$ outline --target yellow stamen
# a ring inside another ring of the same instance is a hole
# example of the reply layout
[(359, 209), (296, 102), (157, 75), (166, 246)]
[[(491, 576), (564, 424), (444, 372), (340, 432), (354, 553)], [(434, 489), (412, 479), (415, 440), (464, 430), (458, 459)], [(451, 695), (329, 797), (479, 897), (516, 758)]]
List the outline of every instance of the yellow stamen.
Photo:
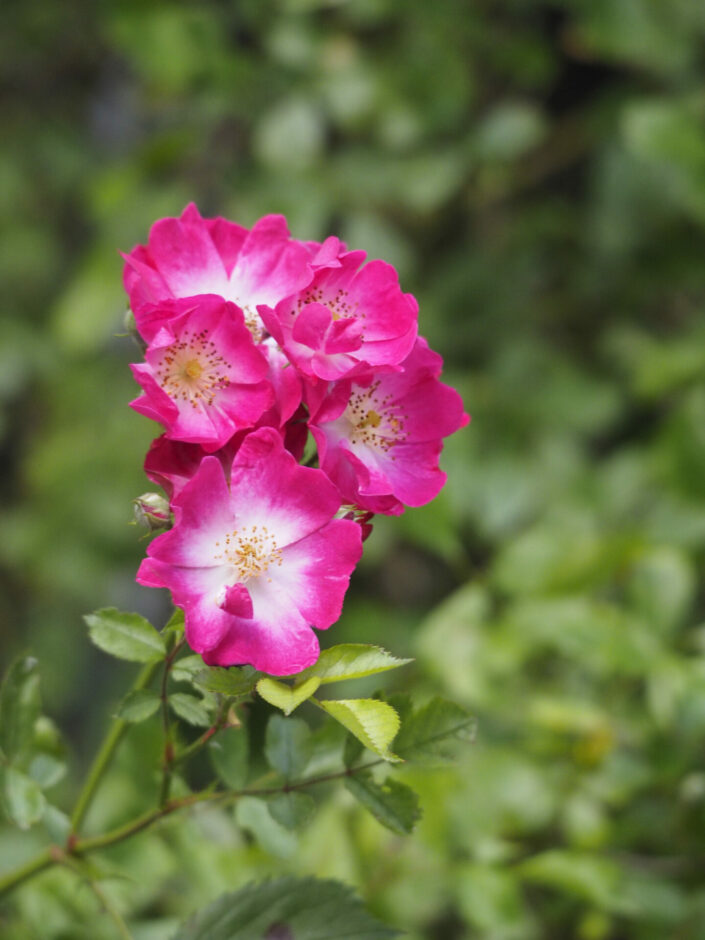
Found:
[(243, 583), (266, 573), (271, 564), (282, 565), (282, 553), (266, 526), (255, 526), (241, 533), (236, 530), (226, 535), (224, 548), (216, 541), (216, 548), (221, 549), (214, 554), (214, 561), (232, 566), (235, 570), (236, 582)]

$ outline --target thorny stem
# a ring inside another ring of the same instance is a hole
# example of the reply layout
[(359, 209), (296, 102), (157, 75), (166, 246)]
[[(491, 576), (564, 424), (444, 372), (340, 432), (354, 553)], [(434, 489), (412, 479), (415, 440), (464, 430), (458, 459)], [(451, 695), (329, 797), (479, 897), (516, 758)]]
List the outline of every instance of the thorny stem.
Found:
[(171, 730), (168, 701), (168, 680), (170, 671), (175, 659), (185, 642), (182, 636), (174, 645), (165, 658), (162, 676), (160, 695), (164, 738), (163, 770), (159, 798), (159, 805), (164, 806), (168, 800), (170, 790), (174, 758), (174, 748)]
[[(118, 746), (129, 727), (129, 723), (122, 719), (116, 719), (95, 758), (85, 783), (76, 803), (71, 819), (72, 840), (80, 827), (90, 806), (98, 786), (111, 761)], [(138, 675), (133, 686), (133, 691), (144, 689), (149, 685), (160, 664), (160, 660), (146, 665)]]
[(118, 844), (149, 828), (162, 819), (174, 813), (198, 804), (213, 803), (228, 803), (247, 796), (264, 797), (303, 789), (357, 774), (383, 763), (383, 759), (377, 759), (362, 765), (275, 787), (255, 787), (234, 791), (206, 791), (180, 798), (168, 800), (161, 806), (138, 817), (122, 826), (100, 835), (73, 839), (65, 850), (52, 845), (41, 852), (31, 861), (0, 878), (0, 897), (53, 865), (65, 863), (67, 857), (79, 858), (92, 852)]

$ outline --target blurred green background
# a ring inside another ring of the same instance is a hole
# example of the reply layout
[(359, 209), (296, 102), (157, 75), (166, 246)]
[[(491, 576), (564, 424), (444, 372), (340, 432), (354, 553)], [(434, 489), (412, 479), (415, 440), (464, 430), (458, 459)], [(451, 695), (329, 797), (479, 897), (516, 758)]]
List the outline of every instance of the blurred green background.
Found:
[[(410, 840), (395, 838), (336, 791), (298, 847), (272, 840), (269, 853), (207, 814), (143, 836), (118, 852), (137, 882), (122, 888), (141, 940), (162, 940), (185, 915), (223, 890), (271, 871), (336, 875), (356, 884), (373, 911), (417, 940), (616, 940), (705, 939), (705, 598), (701, 585), (705, 538), (705, 6), (693, 0), (348, 0), (251, 0), (193, 3), (41, 1), (6, 4), (0, 14), (0, 283), (0, 658), (31, 648), (43, 664), (43, 700), (68, 738), (74, 771), (62, 786), (67, 804), (131, 672), (90, 647), (80, 615), (109, 604), (166, 620), (166, 598), (133, 583), (144, 545), (130, 525), (132, 497), (149, 488), (140, 466), (155, 427), (126, 407), (136, 392), (127, 365), (138, 353), (120, 333), (124, 309), (119, 252), (145, 240), (150, 222), (196, 201), (204, 215), (224, 214), (248, 226), (269, 211), (285, 213), (296, 238), (321, 239), (331, 232), (397, 265), (404, 288), (419, 298), (421, 330), (446, 359), (446, 380), (460, 387), (474, 422), (445, 447), (446, 490), (432, 506), (378, 524), (350, 591), (343, 620), (324, 641), (374, 641), (417, 661), (397, 683), (464, 702), (479, 718), (477, 741), (457, 769), (406, 775), (422, 793), (426, 818)], [(51, 877), (22, 892), (12, 938), (102, 938), (91, 895), (80, 887), (60, 893)], [(139, 755), (127, 748), (94, 817), (96, 826), (140, 801)], [(2, 833), (3, 866), (46, 836)]]

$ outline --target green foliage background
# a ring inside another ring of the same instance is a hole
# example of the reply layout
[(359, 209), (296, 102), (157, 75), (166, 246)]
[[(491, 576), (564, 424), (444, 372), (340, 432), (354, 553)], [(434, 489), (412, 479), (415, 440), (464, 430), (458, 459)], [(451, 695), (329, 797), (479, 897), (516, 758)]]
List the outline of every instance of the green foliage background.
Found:
[[(44, 702), (72, 743), (74, 775), (60, 786), (68, 799), (129, 676), (88, 644), (80, 614), (109, 603), (165, 622), (166, 600), (132, 581), (144, 546), (129, 526), (131, 498), (147, 488), (140, 466), (154, 428), (125, 405), (136, 393), (127, 366), (137, 353), (119, 334), (124, 307), (119, 251), (145, 239), (150, 222), (195, 200), (204, 214), (225, 214), (247, 225), (267, 212), (284, 212), (296, 237), (317, 240), (331, 232), (397, 265), (404, 287), (420, 299), (422, 331), (447, 360), (446, 378), (461, 389), (474, 421), (444, 451), (449, 486), (432, 506), (377, 525), (332, 641), (374, 642), (417, 661), (397, 682), (456, 698), (479, 716), (478, 740), (457, 769), (406, 774), (423, 795), (425, 817), (412, 838), (395, 837), (336, 791), (300, 842), (260, 833), (253, 806), (238, 810), (240, 824), (261, 836), (258, 844), (215, 813), (177, 821), (114, 851), (136, 880), (113, 888), (136, 920), (138, 940), (166, 939), (183, 917), (221, 892), (272, 871), (323, 874), (356, 883), (375, 912), (413, 938), (698, 940), (705, 937), (705, 601), (701, 586), (705, 538), (705, 6), (692, 0), (395, 0), (57, 3), (4, 5), (0, 33), (0, 279), (3, 285), (0, 321), (0, 638), (2, 658), (30, 648), (42, 662)], [(20, 894), (21, 919), (5, 926), (13, 938), (109, 937), (89, 893), (50, 876)], [(152, 784), (139, 769), (156, 741), (139, 729), (91, 817), (95, 826), (124, 819)], [(33, 837), (2, 830), (1, 866), (17, 861)]]

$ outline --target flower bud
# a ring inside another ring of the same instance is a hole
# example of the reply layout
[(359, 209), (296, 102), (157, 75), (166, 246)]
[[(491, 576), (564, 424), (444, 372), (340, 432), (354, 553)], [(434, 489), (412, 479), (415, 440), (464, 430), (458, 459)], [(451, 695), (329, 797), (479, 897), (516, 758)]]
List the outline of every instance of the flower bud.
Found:
[(140, 349), (143, 354), (146, 349), (147, 345), (137, 329), (136, 320), (132, 310), (129, 306), (124, 314), (123, 325), (125, 333), (133, 339)]
[(137, 523), (145, 527), (150, 531), (155, 531), (170, 527), (171, 517), (169, 504), (165, 497), (157, 493), (152, 492), (144, 494), (133, 500), (135, 518)]
[(342, 515), (342, 518), (356, 522), (360, 525), (362, 536), (362, 542), (366, 541), (372, 533), (373, 527), (371, 521), (374, 517), (374, 513), (367, 511), (361, 510), (356, 507)]

